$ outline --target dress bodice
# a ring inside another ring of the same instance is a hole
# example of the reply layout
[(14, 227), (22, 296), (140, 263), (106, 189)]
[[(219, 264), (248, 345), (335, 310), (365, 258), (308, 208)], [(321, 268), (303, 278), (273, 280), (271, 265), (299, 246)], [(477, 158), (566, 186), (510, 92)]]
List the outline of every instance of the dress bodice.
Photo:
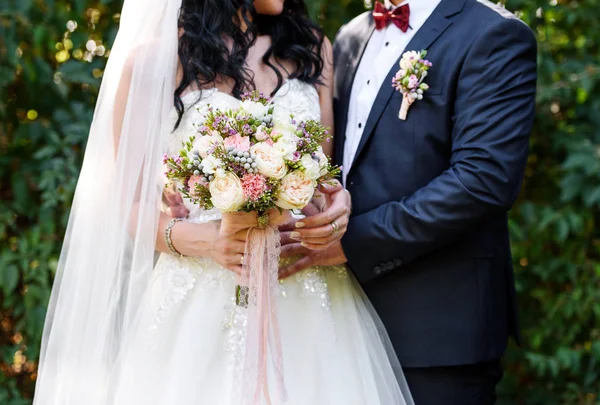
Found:
[[(209, 107), (216, 109), (234, 109), (240, 107), (240, 100), (230, 95), (213, 88), (199, 91), (192, 91), (183, 96), (184, 112), (182, 119), (178, 128), (169, 135), (166, 153), (173, 156), (182, 148), (182, 144), (195, 134), (207, 115)], [(299, 121), (312, 120), (320, 120), (320, 106), (318, 93), (314, 86), (303, 82), (297, 79), (288, 79), (273, 97), (273, 101), (275, 109), (274, 114), (284, 116), (291, 114)], [(220, 214), (217, 209), (205, 210), (199, 208), (189, 200), (184, 198), (184, 203), (189, 211), (189, 219), (194, 222), (207, 222), (213, 220), (220, 219)], [(178, 115), (174, 109), (171, 114), (171, 119), (174, 126)]]

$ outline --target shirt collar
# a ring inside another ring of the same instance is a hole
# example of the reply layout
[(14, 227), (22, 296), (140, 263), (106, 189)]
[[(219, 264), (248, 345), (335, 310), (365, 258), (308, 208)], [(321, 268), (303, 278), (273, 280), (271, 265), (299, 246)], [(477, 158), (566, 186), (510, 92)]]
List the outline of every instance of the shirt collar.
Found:
[(384, 0), (384, 5), (386, 9), (391, 11), (409, 2), (409, 0), (406, 0), (402, 2), (397, 6), (396, 6), (389, 0)]

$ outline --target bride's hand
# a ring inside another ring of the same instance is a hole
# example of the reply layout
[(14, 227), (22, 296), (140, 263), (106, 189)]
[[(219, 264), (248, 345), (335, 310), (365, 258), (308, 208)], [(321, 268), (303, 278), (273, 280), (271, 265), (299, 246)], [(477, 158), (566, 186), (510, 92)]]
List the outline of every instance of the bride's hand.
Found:
[[(242, 272), (242, 264), (244, 256), (246, 240), (249, 228), (258, 227), (258, 218), (256, 212), (236, 212), (234, 213), (223, 213), (221, 221), (219, 235), (217, 239), (214, 243), (210, 254), (210, 258), (225, 268), (234, 272), (240, 276)], [(290, 212), (284, 211), (272, 210), (268, 212), (269, 218), (269, 224), (276, 227), (290, 220)]]
[(351, 208), (351, 201), (350, 194), (338, 183), (338, 185), (320, 188), (326, 203), (322, 212), (315, 212), (314, 206), (311, 213), (305, 210), (307, 217), (296, 222), (294, 232), (287, 232), (282, 234), (282, 240), (299, 242), (305, 247), (312, 250), (324, 250), (329, 248), (333, 244), (339, 241), (347, 230)]
[[(222, 216), (220, 231), (221, 234), (226, 235), (235, 233), (239, 231), (253, 227), (258, 227), (258, 216), (256, 212), (235, 212), (231, 213), (224, 213)], [(290, 212), (286, 210), (281, 212), (277, 209), (272, 209), (267, 212), (269, 220), (269, 225), (276, 227), (287, 223), (291, 221), (291, 216)]]
[(239, 275), (242, 273), (242, 262), (244, 255), (248, 228), (246, 228), (231, 234), (227, 234), (220, 233), (210, 249), (209, 256), (211, 259), (223, 267)]

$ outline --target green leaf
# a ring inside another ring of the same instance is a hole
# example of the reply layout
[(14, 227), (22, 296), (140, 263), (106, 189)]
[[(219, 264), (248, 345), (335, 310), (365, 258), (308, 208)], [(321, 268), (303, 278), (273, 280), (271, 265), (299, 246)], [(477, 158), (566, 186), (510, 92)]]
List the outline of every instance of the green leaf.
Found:
[(58, 71), (61, 75), (63, 81), (67, 83), (77, 83), (95, 85), (99, 84), (99, 79), (94, 78), (90, 69), (86, 67), (86, 65), (81, 62), (73, 60), (70, 60), (65, 63), (61, 65)]
[(11, 295), (18, 285), (20, 277), (19, 271), (18, 267), (13, 264), (11, 264), (4, 267), (0, 272), (0, 287), (5, 295)]

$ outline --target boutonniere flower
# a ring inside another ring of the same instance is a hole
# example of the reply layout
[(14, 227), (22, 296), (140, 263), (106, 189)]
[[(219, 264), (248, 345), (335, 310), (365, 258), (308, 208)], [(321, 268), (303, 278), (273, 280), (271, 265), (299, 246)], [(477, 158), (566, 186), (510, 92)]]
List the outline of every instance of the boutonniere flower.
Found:
[(432, 63), (425, 59), (427, 53), (426, 49), (419, 52), (409, 51), (404, 53), (400, 61), (400, 69), (393, 79), (392, 84), (394, 88), (402, 93), (403, 98), (399, 114), (399, 119), (406, 120), (409, 107), (417, 100), (421, 100), (425, 91), (430, 87), (423, 81), (427, 75), (427, 71), (432, 67)]

